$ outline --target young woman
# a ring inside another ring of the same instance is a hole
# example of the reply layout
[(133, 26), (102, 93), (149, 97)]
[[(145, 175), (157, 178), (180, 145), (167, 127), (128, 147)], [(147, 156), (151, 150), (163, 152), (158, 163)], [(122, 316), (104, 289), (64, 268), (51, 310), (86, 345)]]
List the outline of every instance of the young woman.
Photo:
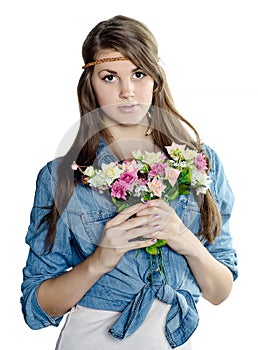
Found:
[[(124, 16), (117, 16), (100, 23), (91, 31), (84, 42), (82, 51), (85, 64), (78, 86), (78, 94), (81, 116), (80, 126), (74, 142), (67, 154), (47, 164), (39, 173), (30, 224), (26, 239), (30, 249), (24, 273), (21, 302), (25, 320), (31, 328), (37, 329), (51, 325), (58, 326), (64, 315), (68, 313), (66, 322), (58, 340), (56, 349), (134, 349), (140, 347), (144, 349), (190, 349), (190, 338), (198, 324), (198, 315), (195, 305), (201, 295), (213, 304), (218, 305), (227, 298), (232, 288), (233, 281), (237, 276), (237, 261), (229, 230), (229, 221), (233, 204), (233, 196), (221, 163), (215, 152), (206, 145), (202, 145), (197, 132), (175, 109), (163, 70), (159, 63), (157, 45), (154, 37), (145, 25), (138, 21)], [(100, 167), (104, 164), (132, 158), (132, 151), (137, 150), (152, 152), (162, 151), (168, 156), (166, 147), (173, 142), (204, 153), (209, 166), (207, 170), (212, 181), (210, 188), (201, 198), (188, 194), (179, 196), (168, 204), (160, 198), (133, 205), (118, 213), (115, 206), (110, 199), (81, 182), (80, 168), (70, 169), (74, 160), (81, 168), (92, 165)], [(161, 267), (160, 257), (154, 260), (150, 276), (150, 255), (143, 249), (156, 243), (157, 239), (166, 240), (167, 244), (162, 247), (162, 261), (167, 275), (160, 273)]]

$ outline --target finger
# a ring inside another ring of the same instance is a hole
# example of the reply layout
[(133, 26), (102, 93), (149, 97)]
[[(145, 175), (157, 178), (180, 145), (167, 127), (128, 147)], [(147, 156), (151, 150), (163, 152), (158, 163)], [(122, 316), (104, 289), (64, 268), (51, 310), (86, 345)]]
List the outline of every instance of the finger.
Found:
[(142, 203), (138, 203), (125, 209), (119, 213), (112, 219), (108, 222), (113, 222), (111, 223), (115, 226), (120, 224), (124, 222), (134, 215), (138, 212), (139, 212), (145, 208), (146, 208), (146, 204)]
[(137, 236), (137, 237), (130, 239), (128, 239), (129, 244), (130, 242), (141, 241), (146, 241), (150, 239), (151, 239), (151, 237), (147, 237), (145, 238), (142, 236)]
[[(162, 200), (152, 200), (154, 201), (150, 201), (150, 204), (146, 207), (144, 208), (136, 214), (137, 217), (144, 216), (152, 215), (154, 218), (160, 216), (168, 215), (169, 214), (170, 216), (174, 214), (175, 212), (175, 210)], [(153, 202), (155, 202), (156, 203), (151, 203)]]
[(148, 207), (141, 211), (136, 214), (137, 217), (149, 217), (150, 219), (150, 224), (152, 224), (153, 220), (155, 220), (157, 225), (158, 223), (160, 226), (160, 230), (163, 230), (167, 225), (167, 224), (178, 220), (178, 217), (174, 209), (165, 203), (157, 203), (157, 200), (154, 206), (150, 204)]
[(127, 238), (129, 242), (138, 241), (143, 241), (154, 238), (158, 235), (160, 230), (160, 225), (158, 224), (154, 224), (156, 225), (150, 225), (139, 228), (133, 229), (125, 233), (126, 237)]
[[(114, 226), (109, 223), (111, 222), (107, 222), (104, 234), (100, 243), (101, 246), (105, 246), (119, 248), (124, 247), (126, 242), (130, 240), (134, 241), (140, 239), (138, 238), (144, 236), (152, 239), (154, 231), (158, 229), (153, 225), (149, 223), (150, 220), (146, 221), (146, 217), (142, 217), (144, 218), (131, 219), (118, 225)], [(129, 222), (132, 221), (133, 223)]]
[[(122, 238), (121, 236), (116, 238), (115, 240), (113, 239), (107, 241), (105, 240), (99, 244), (101, 246), (105, 248), (109, 248), (126, 251), (136, 249), (143, 248), (156, 243), (157, 240), (156, 237), (152, 237), (151, 233), (149, 238), (144, 238), (138, 235), (130, 236), (126, 236), (125, 234)], [(134, 237), (135, 238), (130, 238), (130, 237)]]
[(118, 224), (119, 228), (120, 228), (126, 231), (127, 231), (135, 229), (140, 229), (145, 226), (148, 227), (155, 223), (155, 222), (157, 219), (158, 218), (157, 215), (151, 216), (153, 215), (144, 215), (140, 216), (137, 216), (127, 220), (119, 225)]
[(155, 239), (159, 239), (158, 238), (160, 232), (158, 231), (156, 232), (154, 232), (145, 236), (137, 236), (136, 238), (130, 239), (128, 240), (129, 244), (131, 242), (135, 242), (140, 241), (138, 242), (143, 242)]
[(130, 247), (129, 250), (132, 250), (145, 248), (149, 246), (154, 245), (157, 241), (157, 239), (155, 238), (151, 238), (151, 239), (143, 241), (135, 241), (130, 243)]
[(163, 200), (159, 198), (159, 199), (150, 200), (148, 203), (148, 205), (144, 208), (160, 208), (162, 210), (167, 210), (168, 207), (170, 207), (168, 203), (167, 203)]

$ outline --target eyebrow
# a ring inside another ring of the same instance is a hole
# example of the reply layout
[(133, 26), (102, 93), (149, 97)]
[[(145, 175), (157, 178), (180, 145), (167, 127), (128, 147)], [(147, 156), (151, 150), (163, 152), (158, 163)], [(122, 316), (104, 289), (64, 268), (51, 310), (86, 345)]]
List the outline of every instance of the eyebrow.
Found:
[[(117, 74), (117, 72), (113, 70), (107, 69), (103, 69), (97, 73), (101, 73), (101, 72), (105, 71), (112, 74)], [(133, 73), (139, 70), (140, 69), (142, 69), (140, 67), (136, 67), (136, 68), (132, 70), (132, 74)]]

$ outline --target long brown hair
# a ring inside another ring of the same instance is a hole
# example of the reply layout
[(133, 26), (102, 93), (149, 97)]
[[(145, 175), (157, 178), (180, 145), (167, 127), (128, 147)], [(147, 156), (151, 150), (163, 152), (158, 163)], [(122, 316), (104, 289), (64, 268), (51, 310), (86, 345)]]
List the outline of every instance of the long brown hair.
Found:
[[(96, 25), (88, 35), (82, 46), (82, 55), (85, 64), (95, 61), (101, 51), (108, 49), (114, 49), (130, 60), (136, 65), (142, 69), (154, 79), (154, 84), (152, 105), (157, 108), (153, 122), (153, 137), (155, 145), (166, 153), (165, 146), (170, 145), (173, 141), (179, 144), (184, 144), (193, 149), (202, 150), (200, 138), (195, 128), (179, 114), (174, 105), (164, 71), (159, 63), (157, 43), (155, 37), (144, 24), (134, 19), (123, 16), (116, 16), (108, 20), (103, 21)], [(91, 82), (93, 67), (89, 67), (83, 71), (79, 81), (77, 91), (81, 116), (79, 129), (73, 144), (68, 152), (62, 159), (59, 165), (59, 179), (57, 184), (54, 202), (49, 214), (43, 219), (49, 223), (49, 227), (46, 239), (46, 250), (50, 251), (55, 241), (57, 222), (73, 193), (74, 186), (80, 181), (79, 174), (75, 171), (72, 177), (70, 167), (73, 160), (82, 166), (91, 165), (96, 157), (96, 153), (101, 136), (105, 136), (108, 131), (100, 127), (98, 113), (99, 106), (94, 93)], [(220, 231), (221, 223), (221, 215), (209, 190), (202, 200), (200, 208), (202, 220), (199, 235), (212, 243)]]

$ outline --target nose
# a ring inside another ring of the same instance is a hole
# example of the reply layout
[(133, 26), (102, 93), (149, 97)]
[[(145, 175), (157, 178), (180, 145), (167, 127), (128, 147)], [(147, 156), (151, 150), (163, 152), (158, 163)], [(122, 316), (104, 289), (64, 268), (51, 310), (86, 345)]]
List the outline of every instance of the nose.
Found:
[(119, 97), (122, 99), (128, 99), (135, 96), (135, 90), (134, 83), (130, 80), (132, 79), (130, 79), (126, 80), (120, 81), (120, 92)]

